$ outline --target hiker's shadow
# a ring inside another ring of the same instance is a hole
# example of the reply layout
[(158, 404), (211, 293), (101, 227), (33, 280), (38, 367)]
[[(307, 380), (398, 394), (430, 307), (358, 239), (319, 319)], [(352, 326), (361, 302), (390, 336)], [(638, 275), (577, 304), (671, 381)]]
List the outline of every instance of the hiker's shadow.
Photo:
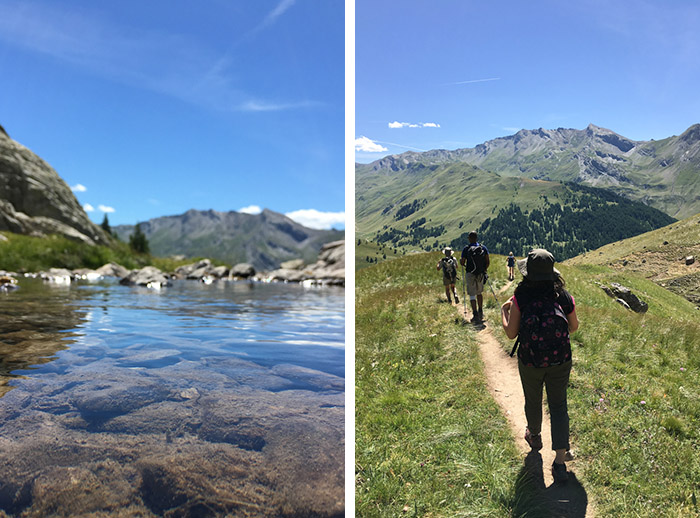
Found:
[(588, 498), (585, 490), (572, 471), (569, 471), (569, 480), (565, 483), (556, 483), (546, 487), (543, 474), (543, 461), (539, 452), (531, 451), (527, 456), (516, 482), (513, 510), (513, 517), (570, 518), (585, 518), (588, 502)]

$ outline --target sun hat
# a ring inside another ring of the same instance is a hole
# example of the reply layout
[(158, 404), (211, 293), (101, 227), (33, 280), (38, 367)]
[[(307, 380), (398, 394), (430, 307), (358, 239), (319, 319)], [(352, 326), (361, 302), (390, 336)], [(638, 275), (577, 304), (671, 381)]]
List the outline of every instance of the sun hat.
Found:
[(554, 267), (555, 259), (551, 253), (544, 249), (533, 249), (528, 254), (527, 258), (517, 261), (518, 268), (522, 275), (532, 281), (552, 281), (561, 273)]
[(447, 254), (447, 252), (451, 252), (450, 253), (454, 250), (452, 248), (448, 246), (449, 247), (446, 247), (443, 251), (444, 254)]

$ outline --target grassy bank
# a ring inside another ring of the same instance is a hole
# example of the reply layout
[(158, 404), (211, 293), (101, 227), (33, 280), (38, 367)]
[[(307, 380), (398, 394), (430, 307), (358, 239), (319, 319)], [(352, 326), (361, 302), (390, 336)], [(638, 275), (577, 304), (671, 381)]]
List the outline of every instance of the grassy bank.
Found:
[(434, 270), (438, 254), (420, 254), (381, 263), (358, 272), (356, 283), (356, 512), (358, 516), (509, 516), (517, 496), (514, 482), (518, 477), (520, 466), (506, 421), (489, 395), (478, 358), (478, 347), (470, 330), (456, 323), (456, 308), (437, 301), (442, 292), (440, 278)]
[(8, 239), (0, 241), (0, 269), (8, 271), (23, 272), (36, 272), (56, 268), (65, 268), (69, 269), (84, 268), (96, 269), (107, 263), (115, 262), (129, 269), (140, 268), (147, 265), (153, 265), (165, 271), (170, 271), (182, 264), (190, 263), (195, 260), (175, 261), (171, 259), (154, 257), (134, 252), (126, 243), (116, 241), (110, 246), (97, 245), (92, 246), (60, 236), (35, 237), (16, 234), (8, 232), (1, 232)]
[[(486, 388), (472, 328), (457, 323), (455, 309), (437, 300), (445, 295), (435, 267), (439, 253), (408, 256), (369, 267), (356, 274), (356, 507), (358, 516), (546, 516), (523, 487), (520, 472), (523, 465), (502, 415)], [(687, 517), (700, 515), (700, 393), (700, 326), (694, 305), (648, 280), (600, 266), (560, 267), (576, 300), (581, 327), (573, 337), (574, 366), (569, 392), (572, 444), (578, 455), (573, 468), (596, 505), (597, 516), (634, 517)], [(633, 289), (650, 306), (647, 315), (630, 313), (605, 294), (597, 283), (619, 282)], [(508, 350), (512, 344), (500, 330), (497, 305), (489, 291), (486, 314), (494, 333)], [(493, 256), (491, 276), (495, 288), (505, 283), (504, 257)]]

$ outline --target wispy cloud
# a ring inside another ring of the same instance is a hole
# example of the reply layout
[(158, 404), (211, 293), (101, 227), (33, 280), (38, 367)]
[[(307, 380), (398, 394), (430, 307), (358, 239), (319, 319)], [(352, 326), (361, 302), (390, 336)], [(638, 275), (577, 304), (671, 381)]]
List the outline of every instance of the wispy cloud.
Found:
[(251, 214), (258, 214), (262, 212), (262, 208), (256, 205), (249, 205), (251, 206), (244, 207), (239, 209), (238, 212), (242, 213)]
[(362, 136), (355, 139), (355, 151), (364, 152), (372, 152), (370, 153), (388, 151), (388, 149), (384, 147), (372, 140), (366, 137)]
[(91, 204), (87, 203), (83, 205), (83, 210), (86, 212), (92, 212), (95, 210), (94, 208)]
[(388, 127), (393, 129), (402, 128), (438, 128), (441, 126), (437, 123), (430, 122), (426, 123), (411, 123), (395, 121), (388, 123)]
[(116, 210), (112, 207), (104, 205), (102, 205), (102, 204), (98, 206), (98, 208), (101, 212), (108, 213), (114, 213), (115, 211)]
[(323, 212), (313, 209), (304, 209), (286, 213), (285, 215), (291, 219), (307, 227), (318, 229), (326, 229), (337, 228), (341, 223), (344, 228), (345, 218), (345, 212)]
[(320, 103), (312, 101), (303, 101), (292, 103), (275, 103), (263, 101), (251, 100), (243, 103), (239, 106), (240, 111), (255, 112), (267, 112), (296, 109), (313, 107), (314, 106), (320, 106)]
[(458, 85), (477, 83), (483, 82), (496, 81), (500, 80), (502, 78), (487, 78), (483, 79), (478, 79), (462, 81), (446, 83), (443, 84), (443, 86)]
[(87, 190), (87, 188), (83, 185), (79, 183), (71, 187), (71, 190), (74, 192), (86, 192)]
[[(14, 1), (8, 0), (0, 3), (0, 39), (7, 44), (37, 53), (50, 56), (111, 80), (163, 94), (210, 109), (258, 112), (313, 107), (314, 103), (309, 101), (293, 102), (271, 102), (252, 100), (249, 94), (234, 84), (234, 74), (229, 70), (232, 58), (228, 53), (224, 54), (204, 45), (199, 41), (183, 35), (137, 29), (120, 25), (99, 15), (97, 10), (86, 12), (70, 11), (57, 4), (32, 0)], [(255, 33), (273, 24), (294, 5), (295, 0), (281, 0), (249, 34)]]

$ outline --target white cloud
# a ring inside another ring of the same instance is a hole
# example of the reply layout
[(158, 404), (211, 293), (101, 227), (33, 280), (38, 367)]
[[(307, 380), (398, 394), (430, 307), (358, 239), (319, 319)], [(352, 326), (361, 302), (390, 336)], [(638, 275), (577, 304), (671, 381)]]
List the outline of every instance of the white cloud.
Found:
[(363, 136), (355, 139), (355, 151), (368, 152), (381, 152), (388, 151), (388, 149), (366, 137)]
[(411, 128), (418, 128), (425, 127), (438, 128), (441, 126), (438, 124), (433, 122), (423, 123), (415, 123), (401, 122), (396, 121), (388, 123), (388, 127), (393, 129), (404, 128), (406, 127)]
[(95, 210), (94, 208), (91, 204), (87, 203), (83, 205), (83, 210), (86, 212), (92, 212)]
[(249, 205), (251, 206), (244, 207), (238, 210), (238, 212), (249, 214), (258, 214), (262, 212), (262, 210), (259, 206), (255, 205)]
[(74, 192), (86, 192), (87, 190), (87, 188), (83, 185), (79, 183), (71, 187), (71, 190)]
[(101, 211), (105, 213), (114, 213), (115, 211), (115, 209), (111, 207), (103, 205), (99, 205), (98, 208)]
[(313, 209), (303, 209), (284, 214), (289, 218), (307, 227), (317, 229), (329, 229), (338, 224), (342, 224), (344, 228), (345, 220), (345, 212), (323, 212)]

